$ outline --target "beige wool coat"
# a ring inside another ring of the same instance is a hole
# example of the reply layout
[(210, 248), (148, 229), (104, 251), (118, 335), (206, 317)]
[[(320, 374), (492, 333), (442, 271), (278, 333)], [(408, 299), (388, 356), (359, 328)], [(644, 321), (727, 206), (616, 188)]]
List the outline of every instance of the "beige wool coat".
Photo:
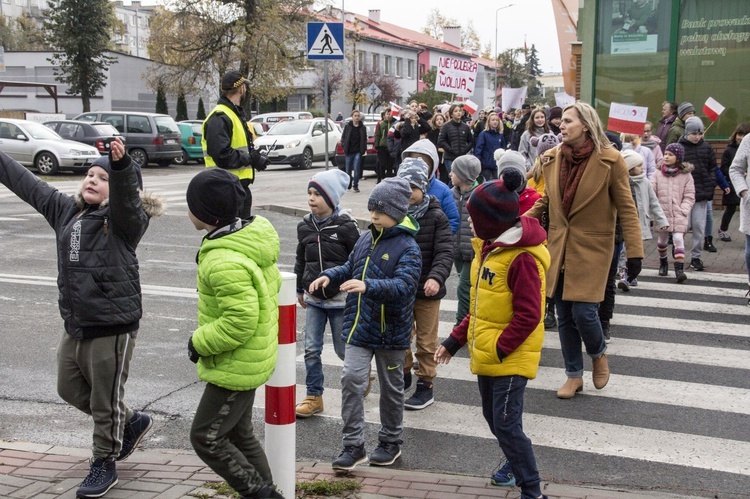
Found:
[(563, 300), (596, 303), (603, 301), (609, 269), (613, 255), (616, 218), (619, 212), (628, 258), (640, 258), (644, 256), (639, 219), (629, 184), (628, 170), (623, 158), (616, 148), (603, 148), (601, 153), (593, 152), (581, 179), (568, 217), (563, 214), (560, 187), (560, 171), (562, 155), (558, 147), (555, 160), (544, 165), (545, 193), (525, 215), (540, 219), (545, 212), (549, 211), (548, 249), (551, 256), (551, 264), (547, 274), (546, 296), (554, 296), (561, 270), (565, 272)]

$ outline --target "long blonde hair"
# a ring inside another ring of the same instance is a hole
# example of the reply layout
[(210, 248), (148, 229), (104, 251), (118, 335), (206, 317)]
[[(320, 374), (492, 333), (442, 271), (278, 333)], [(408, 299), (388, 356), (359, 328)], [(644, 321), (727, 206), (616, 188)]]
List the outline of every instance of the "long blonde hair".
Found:
[(565, 107), (563, 113), (570, 109), (574, 109), (577, 113), (579, 118), (584, 126), (588, 129), (588, 134), (594, 144), (594, 148), (597, 153), (601, 153), (602, 149), (606, 148), (613, 147), (606, 135), (602, 124), (594, 108), (590, 104), (578, 101)]

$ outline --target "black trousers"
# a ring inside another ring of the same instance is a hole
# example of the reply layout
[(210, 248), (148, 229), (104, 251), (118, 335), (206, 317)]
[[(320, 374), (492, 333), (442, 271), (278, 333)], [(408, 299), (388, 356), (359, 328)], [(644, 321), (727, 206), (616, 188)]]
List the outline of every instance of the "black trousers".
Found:
[(240, 209), (238, 216), (242, 219), (249, 219), (251, 215), (252, 201), (252, 195), (250, 189), (251, 179), (240, 179), (240, 182), (244, 189), (246, 195), (243, 203)]

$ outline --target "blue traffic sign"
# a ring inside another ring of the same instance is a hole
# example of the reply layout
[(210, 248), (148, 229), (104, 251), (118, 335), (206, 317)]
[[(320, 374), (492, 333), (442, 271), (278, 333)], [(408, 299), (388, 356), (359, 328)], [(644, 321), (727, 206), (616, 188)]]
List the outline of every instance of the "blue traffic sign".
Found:
[(308, 22), (307, 25), (307, 60), (342, 60), (344, 57), (344, 27), (343, 23)]

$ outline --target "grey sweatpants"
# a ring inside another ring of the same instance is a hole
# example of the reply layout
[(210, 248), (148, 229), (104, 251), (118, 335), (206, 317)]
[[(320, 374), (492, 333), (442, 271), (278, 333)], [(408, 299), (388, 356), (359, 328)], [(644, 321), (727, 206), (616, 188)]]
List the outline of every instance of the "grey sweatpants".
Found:
[(403, 366), (406, 350), (375, 350), (347, 344), (344, 359), (344, 366), (341, 380), (342, 394), (343, 446), (364, 444), (364, 394), (369, 378), (371, 359), (375, 357), (380, 390), (379, 410), (381, 422), (381, 428), (378, 435), (379, 441), (401, 443), (403, 427), (404, 393)]
[(701, 257), (705, 236), (710, 234), (705, 234), (709, 201), (699, 201), (694, 204), (690, 214), (690, 228), (692, 228), (692, 236), (691, 259), (698, 259)]
[(190, 432), (191, 443), (199, 458), (241, 495), (250, 496), (263, 486), (272, 484), (272, 474), (264, 450), (254, 433), (252, 421), (252, 411), (255, 394), (255, 389), (246, 391), (233, 391), (208, 383), (197, 409)]
[(124, 403), (124, 386), (128, 376), (129, 364), (135, 344), (135, 333), (131, 333), (80, 340), (74, 339), (64, 332), (57, 353), (58, 369), (57, 390), (63, 400), (92, 417), (94, 421), (94, 428), (92, 452), (94, 458), (112, 459), (119, 455), (122, 445), (124, 426), (133, 417), (133, 411)]

